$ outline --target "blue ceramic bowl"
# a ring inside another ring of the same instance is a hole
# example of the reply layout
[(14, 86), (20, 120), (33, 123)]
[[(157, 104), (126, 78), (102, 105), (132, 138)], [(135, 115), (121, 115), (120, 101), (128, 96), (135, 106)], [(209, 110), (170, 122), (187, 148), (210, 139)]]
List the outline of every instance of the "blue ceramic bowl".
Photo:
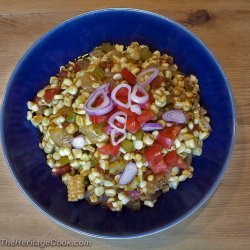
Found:
[[(98, 237), (109, 238), (130, 238), (148, 235), (168, 228), (178, 223), (192, 214), (212, 195), (220, 181), (227, 167), (233, 146), (235, 133), (235, 112), (232, 94), (226, 76), (215, 58), (202, 42), (189, 31), (180, 25), (164, 17), (148, 12), (130, 9), (108, 9), (90, 12), (73, 18), (59, 25), (40, 38), (23, 57), (16, 67), (9, 81), (3, 103), (1, 118), (1, 135), (3, 151), (11, 172), (16, 181), (22, 190), (35, 205), (54, 221), (63, 226), (76, 232)], [(183, 73), (194, 74), (199, 78), (201, 93), (201, 103), (207, 109), (211, 119), (212, 135), (205, 141), (202, 156), (194, 159), (193, 165), (195, 169), (193, 178), (181, 184), (177, 190), (173, 190), (161, 196), (153, 209), (144, 206), (140, 212), (135, 212), (125, 209), (121, 212), (112, 212), (98, 206), (91, 206), (85, 201), (74, 203), (67, 202), (66, 189), (59, 178), (51, 176), (50, 169), (46, 163), (45, 157), (38, 145), (40, 138), (39, 132), (26, 119), (27, 108), (26, 103), (36, 95), (37, 91), (47, 85), (49, 77), (56, 74), (60, 66), (77, 57), (90, 51), (96, 46), (104, 42), (127, 44), (134, 41), (149, 45), (153, 50), (170, 53)]]

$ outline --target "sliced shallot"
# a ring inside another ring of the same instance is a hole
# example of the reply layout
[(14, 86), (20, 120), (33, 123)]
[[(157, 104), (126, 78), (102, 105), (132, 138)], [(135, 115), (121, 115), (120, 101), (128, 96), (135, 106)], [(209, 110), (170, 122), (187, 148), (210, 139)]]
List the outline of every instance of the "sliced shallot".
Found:
[(144, 125), (143, 123), (142, 130), (145, 131), (149, 131), (162, 130), (163, 128), (163, 126), (159, 123), (145, 123)]
[(138, 169), (137, 171), (137, 167), (135, 163), (131, 162), (129, 162), (126, 166), (120, 178), (119, 183), (119, 184), (124, 185), (125, 185), (132, 181), (132, 179), (136, 176)]
[(162, 117), (163, 119), (168, 122), (180, 123), (181, 124), (186, 123), (186, 117), (183, 111), (179, 110), (170, 110), (166, 112), (162, 115)]
[[(126, 139), (127, 135), (126, 131), (118, 131), (114, 128), (111, 132), (111, 141), (114, 146), (116, 146), (122, 142), (122, 141)], [(118, 136), (118, 140), (117, 138)]]
[[(135, 102), (135, 103), (142, 104), (146, 103), (147, 102), (149, 98), (149, 94), (148, 93), (143, 87), (138, 84), (136, 84), (133, 89), (132, 93), (131, 94), (131, 100)], [(143, 96), (138, 96), (137, 93), (139, 92), (143, 94)]]
[[(131, 103), (130, 95), (131, 93), (131, 86), (127, 84), (123, 83), (118, 85), (112, 90), (111, 97), (113, 101), (114, 102), (118, 105), (127, 109), (130, 107)], [(128, 98), (127, 103), (124, 103), (117, 99), (116, 95), (117, 93), (121, 88), (126, 88), (128, 91)]]
[[(156, 68), (148, 68), (137, 75), (137, 84), (138, 84), (144, 88), (145, 88), (158, 76), (159, 72), (160, 71)], [(143, 82), (140, 81), (141, 78), (150, 73), (151, 73), (151, 75)]]
[[(109, 112), (113, 109), (113, 103), (111, 99), (109, 98), (108, 93), (108, 89), (110, 84), (107, 83), (102, 85), (93, 92), (86, 101), (84, 109), (89, 115), (96, 116), (107, 114)], [(94, 102), (100, 97), (104, 98), (102, 104), (96, 107), (93, 107)]]
[[(126, 129), (127, 114), (126, 113), (122, 111), (117, 111), (119, 112), (116, 112), (110, 117), (108, 121), (109, 125), (117, 131), (122, 132), (124, 132)], [(122, 128), (117, 127), (115, 124), (115, 120), (119, 121), (120, 123), (124, 124), (124, 127)]]

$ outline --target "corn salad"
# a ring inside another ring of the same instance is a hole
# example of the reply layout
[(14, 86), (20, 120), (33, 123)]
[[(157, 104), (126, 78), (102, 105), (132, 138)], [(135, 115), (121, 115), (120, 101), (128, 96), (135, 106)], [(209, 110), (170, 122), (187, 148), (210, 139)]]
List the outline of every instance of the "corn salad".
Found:
[(28, 101), (27, 119), (40, 131), (42, 136), (39, 146), (45, 153), (52, 174), (60, 178), (67, 188), (69, 202), (74, 202), (85, 199), (91, 204), (98, 204), (114, 211), (121, 211), (123, 206), (135, 210), (139, 210), (143, 204), (152, 208), (161, 194), (177, 188), (179, 184), (193, 176), (192, 156), (201, 156), (204, 139), (209, 137), (211, 131), (210, 120), (205, 109), (200, 105), (199, 88), (198, 80), (195, 75), (185, 75), (180, 72), (172, 57), (166, 54), (162, 54), (158, 51), (151, 51), (148, 46), (133, 42), (128, 46), (106, 43), (97, 47), (90, 53), (82, 56), (64, 66), (61, 66), (58, 74), (51, 77), (47, 86), (40, 90), (32, 101)]

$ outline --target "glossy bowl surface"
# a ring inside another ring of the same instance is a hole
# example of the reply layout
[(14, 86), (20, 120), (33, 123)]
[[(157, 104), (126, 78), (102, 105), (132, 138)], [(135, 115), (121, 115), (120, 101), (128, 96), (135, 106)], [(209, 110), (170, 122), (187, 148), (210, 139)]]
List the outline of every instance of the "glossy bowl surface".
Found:
[[(15, 69), (9, 81), (3, 103), (1, 115), (1, 132), (2, 146), (9, 168), (18, 184), (32, 202), (53, 220), (63, 226), (74, 231), (96, 237), (111, 238), (130, 238), (148, 235), (170, 227), (176, 224), (192, 214), (208, 199), (215, 190), (221, 179), (227, 167), (233, 146), (235, 134), (235, 112), (232, 94), (228, 81), (221, 67), (213, 55), (197, 37), (178, 23), (156, 14), (144, 11), (131, 9), (106, 9), (86, 13), (68, 20), (54, 28), (37, 41), (21, 59)], [(33, 99), (37, 92), (48, 83), (49, 77), (56, 74), (60, 66), (81, 55), (89, 52), (96, 46), (104, 42), (118, 43), (127, 45), (133, 41), (149, 45), (151, 49), (169, 53), (174, 59), (181, 71), (187, 74), (193, 74), (198, 77), (201, 91), (201, 103), (206, 108), (211, 119), (212, 135), (205, 141), (202, 156), (194, 158), (193, 165), (195, 169), (193, 178), (182, 183), (177, 190), (173, 190), (161, 196), (153, 209), (144, 206), (141, 211), (135, 212), (125, 209), (121, 212), (112, 212), (98, 206), (91, 206), (85, 201), (74, 203), (67, 202), (66, 189), (58, 178), (51, 176), (50, 170), (46, 163), (46, 159), (42, 151), (38, 146), (40, 139), (39, 131), (26, 119), (27, 101)]]

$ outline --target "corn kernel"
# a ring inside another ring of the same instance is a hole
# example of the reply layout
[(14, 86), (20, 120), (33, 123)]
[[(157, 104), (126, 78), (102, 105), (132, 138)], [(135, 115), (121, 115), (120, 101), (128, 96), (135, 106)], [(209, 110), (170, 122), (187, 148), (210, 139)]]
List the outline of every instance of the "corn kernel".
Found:
[(109, 189), (105, 190), (105, 195), (109, 197), (114, 197), (116, 194), (116, 190), (114, 189)]
[(122, 75), (119, 73), (117, 73), (113, 75), (113, 80), (118, 81), (116, 80), (121, 80), (122, 79)]
[(146, 181), (141, 181), (140, 184), (140, 188), (142, 188), (146, 187), (147, 183)]
[(129, 153), (127, 153), (123, 156), (124, 160), (128, 161), (132, 159), (132, 155)]
[(89, 154), (85, 153), (83, 153), (80, 159), (83, 161), (88, 161), (91, 157)]
[(153, 206), (154, 208), (154, 203), (152, 201), (146, 200), (144, 201), (144, 205), (145, 205), (152, 208)]
[(48, 108), (44, 110), (43, 114), (46, 116), (50, 116), (52, 112), (52, 109), (50, 108)]
[(27, 113), (27, 120), (31, 120), (32, 118), (32, 113), (33, 112), (29, 111)]
[(100, 196), (104, 193), (104, 188), (101, 186), (97, 187), (94, 189), (94, 191), (95, 195), (99, 197)]
[(66, 90), (72, 95), (76, 95), (78, 91), (78, 88), (76, 86), (72, 85)]
[(99, 160), (100, 167), (105, 170), (107, 170), (109, 165), (109, 161), (103, 160)]
[(97, 202), (98, 200), (97, 196), (95, 194), (91, 194), (93, 195), (90, 195), (90, 201), (93, 203)]
[(57, 152), (56, 151), (53, 155), (53, 159), (55, 160), (59, 160), (61, 157), (61, 155)]
[(154, 142), (154, 137), (150, 134), (145, 134), (143, 138), (143, 142), (147, 145), (152, 145)]
[(139, 150), (143, 148), (143, 142), (139, 140), (135, 140), (134, 142), (133, 140), (134, 148), (138, 150)]
[(42, 125), (46, 127), (49, 125), (49, 119), (47, 117), (43, 117), (42, 121)]
[(180, 175), (178, 179), (180, 183), (181, 182), (186, 180), (188, 176), (186, 175)]
[(135, 154), (135, 160), (137, 161), (141, 161), (142, 160), (142, 156), (139, 154)]
[(80, 159), (82, 156), (82, 150), (80, 149), (72, 149), (73, 156), (77, 159)]
[(87, 171), (91, 169), (91, 161), (86, 161), (88, 162), (83, 162), (83, 163), (82, 167), (84, 171)]
[(159, 131), (155, 130), (156, 131), (153, 131), (152, 135), (156, 140), (157, 135), (158, 137)]
[(148, 181), (153, 181), (154, 179), (154, 175), (149, 175), (147, 178)]
[(97, 88), (101, 85), (100, 84), (96, 82), (95, 81), (92, 85), (92, 87), (96, 89)]
[(105, 180), (104, 182), (104, 186), (107, 187), (113, 187), (114, 185), (115, 184), (111, 181)]
[(69, 79), (65, 78), (62, 83), (62, 89), (64, 87), (65, 89), (65, 85), (67, 87), (72, 85), (74, 83)]
[(64, 154), (65, 156), (69, 156), (71, 153), (71, 149), (69, 147), (65, 147), (64, 149), (63, 147)]
[(118, 198), (122, 203), (124, 205), (128, 203), (129, 201), (129, 200), (128, 196), (121, 192), (121, 193), (118, 194)]
[(78, 131), (78, 126), (76, 124), (72, 123), (71, 123), (66, 127), (66, 131), (70, 134), (73, 134)]
[(70, 162), (71, 167), (76, 168), (76, 169), (80, 167), (79, 161), (75, 160), (74, 160)]

